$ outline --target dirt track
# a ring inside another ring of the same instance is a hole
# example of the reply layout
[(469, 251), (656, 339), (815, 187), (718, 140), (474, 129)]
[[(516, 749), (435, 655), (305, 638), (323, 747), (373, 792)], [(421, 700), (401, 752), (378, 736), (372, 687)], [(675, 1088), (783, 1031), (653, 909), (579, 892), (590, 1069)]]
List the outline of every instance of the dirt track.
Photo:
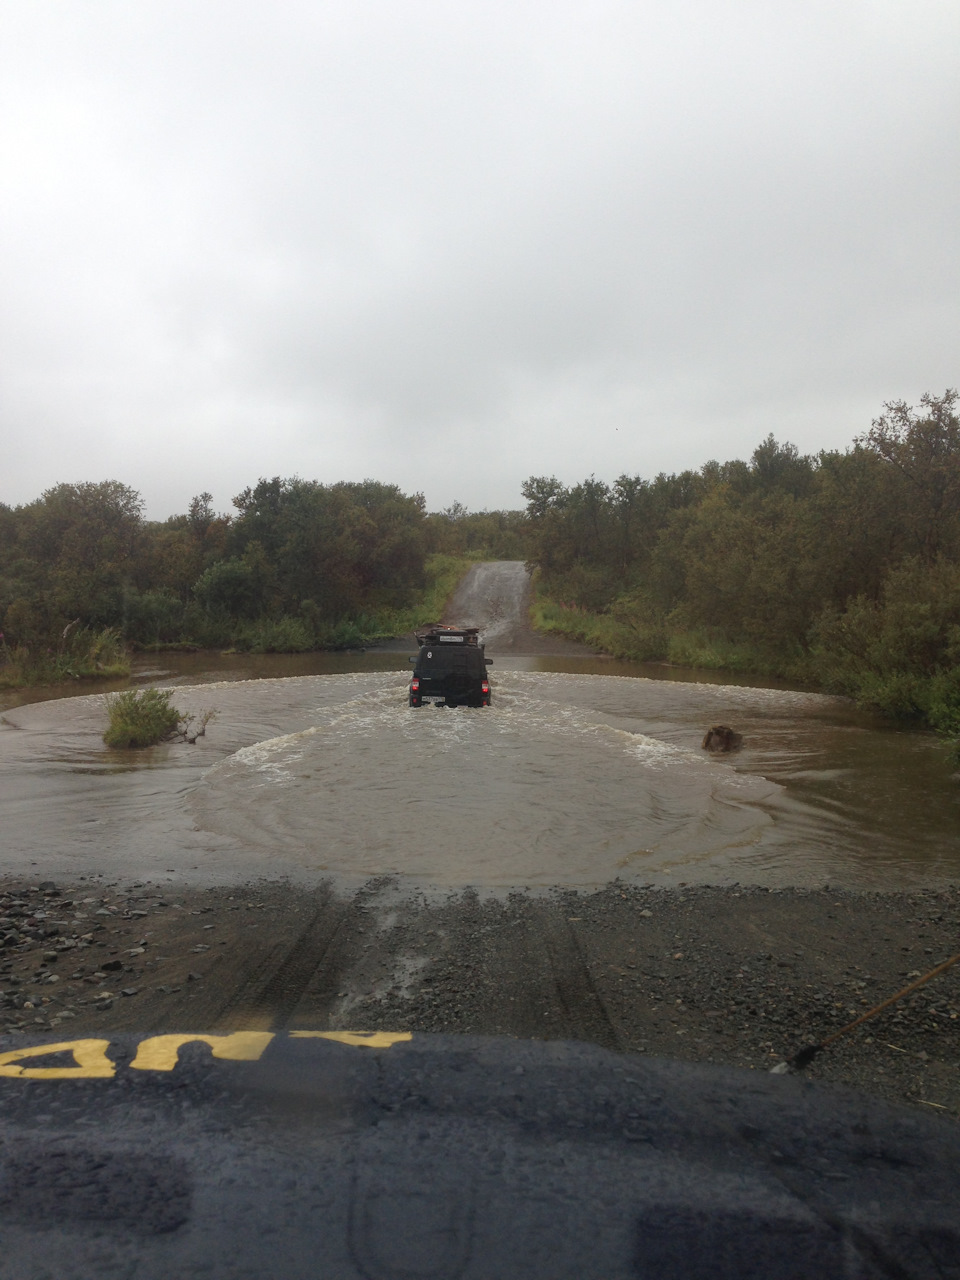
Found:
[[(326, 885), (310, 893), (275, 883), (177, 894), (71, 885), (51, 893), (7, 884), (0, 910), (17, 921), (19, 943), (7, 946), (0, 968), (0, 1029), (30, 1034), (61, 1032), (66, 1040), (103, 1032), (262, 1029), (390, 1029), (581, 1039), (612, 1048), (764, 1069), (842, 1025), (957, 950), (960, 893), (860, 895), (850, 893), (712, 889), (648, 890), (613, 886), (594, 894), (481, 901), (467, 890), (439, 905), (399, 898), (391, 881), (373, 881), (353, 897), (339, 897)], [(960, 1116), (960, 970), (960, 965), (819, 1056), (807, 1074)]]
[(530, 587), (529, 577), (522, 561), (478, 563), (469, 570), (447, 604), (443, 620), (451, 625), (481, 627), (483, 640), (490, 646), (490, 652), (520, 655), (588, 655), (594, 652), (587, 647), (559, 636), (546, 635), (536, 632), (529, 623)]

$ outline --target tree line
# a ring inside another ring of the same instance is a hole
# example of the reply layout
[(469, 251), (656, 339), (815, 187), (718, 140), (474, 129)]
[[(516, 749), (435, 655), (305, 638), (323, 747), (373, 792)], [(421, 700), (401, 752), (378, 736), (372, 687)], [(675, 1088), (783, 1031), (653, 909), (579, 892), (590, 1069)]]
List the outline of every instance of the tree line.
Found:
[(247, 488), (233, 499), (234, 513), (217, 515), (207, 491), (193, 498), (186, 512), (160, 522), (144, 520), (141, 494), (119, 481), (55, 485), (35, 501), (15, 508), (0, 504), (0, 659), (64, 668), (64, 674), (88, 674), (74, 669), (85, 656), (95, 670), (108, 670), (126, 644), (146, 646), (172, 644), (288, 651), (355, 645), (374, 635), (395, 633), (410, 625), (409, 610), (423, 603), (451, 565), (435, 562), (468, 551), (470, 529), (498, 523), (496, 513), (470, 517), (463, 509), (429, 517), (421, 494), (407, 495), (395, 486), (371, 481), (332, 484), (274, 477)]
[(529, 523), (529, 557), (540, 573), (539, 623), (584, 638), (626, 657), (684, 662), (777, 674), (850, 696), (899, 717), (913, 718), (954, 734), (960, 733), (960, 431), (956, 391), (925, 395), (917, 407), (895, 400), (848, 449), (808, 456), (769, 435), (748, 461), (709, 462), (698, 470), (651, 479), (621, 475), (611, 486), (592, 477), (568, 488), (552, 477), (532, 476), (522, 486)]
[(470, 559), (526, 559), (537, 572), (536, 622), (625, 657), (783, 675), (960, 736), (960, 431), (955, 390), (924, 396), (917, 407), (894, 401), (849, 448), (808, 456), (768, 435), (750, 457), (649, 479), (621, 474), (611, 485), (592, 477), (570, 487), (549, 476), (531, 476), (522, 487), (526, 510), (470, 513), (460, 504), (428, 514), (422, 497), (376, 481), (326, 484), (294, 478), (261, 479), (234, 498), (232, 514), (217, 514), (206, 491), (193, 498), (186, 512), (161, 522), (144, 520), (140, 493), (117, 481), (56, 485), (32, 503), (0, 509), (0, 682), (119, 670), (126, 645), (190, 645), (286, 652), (357, 645), (375, 636), (401, 633), (435, 615)]

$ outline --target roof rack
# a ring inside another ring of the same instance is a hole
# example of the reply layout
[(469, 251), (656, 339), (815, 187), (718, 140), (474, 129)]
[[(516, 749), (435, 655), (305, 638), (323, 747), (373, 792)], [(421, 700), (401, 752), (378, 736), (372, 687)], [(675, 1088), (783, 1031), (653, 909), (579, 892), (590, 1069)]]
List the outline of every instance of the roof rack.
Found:
[(457, 644), (479, 647), (479, 628), (474, 627), (462, 628), (453, 627), (438, 623), (423, 625), (414, 632), (419, 645), (428, 643), (441, 644)]

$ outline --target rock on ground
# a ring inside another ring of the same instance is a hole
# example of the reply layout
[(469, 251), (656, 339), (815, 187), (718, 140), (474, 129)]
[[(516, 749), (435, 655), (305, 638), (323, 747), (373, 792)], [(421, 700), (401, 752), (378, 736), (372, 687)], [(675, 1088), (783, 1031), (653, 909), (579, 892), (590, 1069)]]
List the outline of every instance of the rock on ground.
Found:
[[(65, 1039), (119, 1032), (255, 1029), (384, 1029), (582, 1040), (615, 1049), (765, 1070), (851, 1020), (960, 949), (960, 890), (876, 893), (695, 887), (667, 890), (613, 884), (597, 892), (481, 899), (469, 889), (438, 900), (405, 896), (392, 879), (382, 877), (350, 897), (266, 881), (227, 889), (179, 890), (144, 885), (0, 883), (0, 1030), (29, 1036), (61, 1029)], [(806, 1074), (947, 1115), (960, 1116), (960, 964), (819, 1054)]]

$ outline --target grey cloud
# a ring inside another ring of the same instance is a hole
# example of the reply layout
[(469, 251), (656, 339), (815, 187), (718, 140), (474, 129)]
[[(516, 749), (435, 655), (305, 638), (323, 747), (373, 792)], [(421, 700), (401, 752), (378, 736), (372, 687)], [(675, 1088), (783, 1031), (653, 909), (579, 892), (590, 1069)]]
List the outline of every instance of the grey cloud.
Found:
[[(913, 5), (668, 3), (415, 5), (67, 3), (0, 4), (3, 300), (0, 304), (0, 384), (7, 464), (1, 501), (25, 501), (54, 481), (116, 475), (144, 490), (154, 516), (184, 509), (191, 492), (213, 488), (219, 505), (260, 474), (298, 473), (328, 480), (372, 475), (426, 492), (429, 505), (519, 505), (519, 482), (534, 469), (566, 478), (671, 469), (747, 453), (769, 429), (807, 449), (845, 446), (886, 400), (956, 383), (958, 114), (954, 90), (960, 17), (934, 0)], [(484, 465), (463, 465), (482, 440)]]

